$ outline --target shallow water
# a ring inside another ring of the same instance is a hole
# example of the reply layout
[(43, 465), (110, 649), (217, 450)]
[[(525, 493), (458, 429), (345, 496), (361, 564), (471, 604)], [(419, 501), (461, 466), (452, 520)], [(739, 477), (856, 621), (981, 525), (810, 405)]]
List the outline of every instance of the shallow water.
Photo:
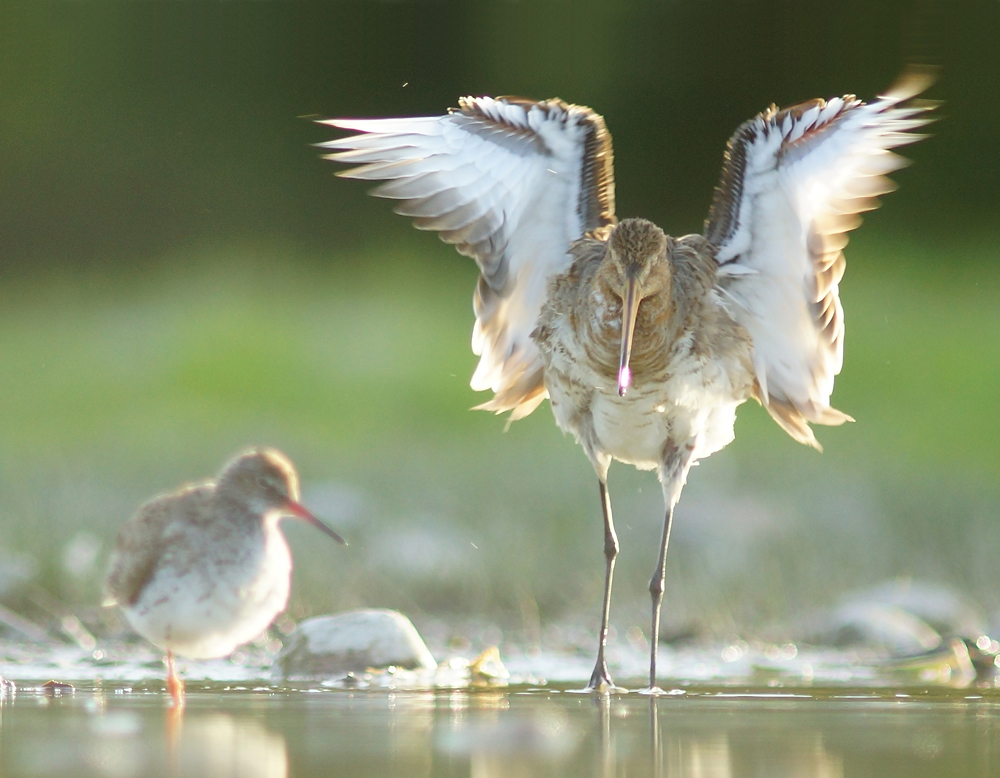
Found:
[(509, 687), (505, 689), (414, 691), (353, 691), (266, 685), (189, 684), (187, 707), (179, 718), (167, 708), (160, 684), (127, 684), (79, 685), (74, 692), (52, 695), (38, 686), (24, 685), (3, 706), (0, 730), (0, 772), (5, 776), (287, 776), (337, 775), (364, 776), (668, 776), (672, 778), (747, 776), (986, 776), (1000, 773), (1000, 695), (992, 691), (939, 690), (768, 688), (691, 685), (667, 697), (653, 699), (634, 694), (594, 697), (560, 688)]
[[(598, 697), (578, 692), (589, 672), (591, 658), (575, 654), (517, 654), (504, 656), (512, 675), (510, 686), (473, 688), (458, 674), (421, 678), (400, 673), (360, 679), (361, 689), (335, 683), (287, 683), (271, 679), (269, 654), (263, 649), (224, 660), (181, 664), (188, 681), (187, 705), (181, 715), (167, 706), (159, 657), (147, 648), (122, 645), (90, 653), (67, 648), (41, 653), (26, 646), (5, 645), (0, 670), (19, 684), (0, 706), (0, 776), (311, 776), (315, 775), (384, 776), (662, 776), (672, 778), (915, 776), (1000, 775), (1000, 691), (993, 682), (962, 674), (962, 663), (944, 654), (919, 663), (864, 665), (854, 653), (739, 644), (663, 651), (667, 696), (653, 699), (634, 692)], [(630, 689), (641, 688), (642, 651), (613, 656), (613, 668)], [(52, 677), (76, 688), (52, 689), (41, 685)]]

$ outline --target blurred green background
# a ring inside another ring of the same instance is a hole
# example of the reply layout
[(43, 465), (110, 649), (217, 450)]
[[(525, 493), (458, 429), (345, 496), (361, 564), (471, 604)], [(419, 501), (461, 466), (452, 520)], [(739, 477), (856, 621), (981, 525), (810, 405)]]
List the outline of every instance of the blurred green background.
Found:
[[(858, 423), (819, 431), (824, 455), (794, 444), (756, 405), (741, 408), (735, 442), (693, 471), (679, 511), (668, 567), (667, 630), (724, 633), (784, 630), (845, 591), (893, 576), (911, 576), (957, 587), (992, 612), (1000, 610), (998, 387), (1000, 383), (1000, 150), (1000, 3), (933, 4), (928, 0), (818, 4), (741, 0), (646, 2), (31, 2), (0, 3), (0, 519), (5, 562), (80, 609), (97, 603), (104, 566), (117, 529), (144, 498), (210, 473), (246, 444), (272, 444), (288, 452), (303, 474), (306, 503), (352, 541), (343, 550), (301, 526), (286, 525), (296, 558), (293, 616), (366, 604), (402, 608), (419, 623), (476, 623), (526, 641), (544, 640), (551, 625), (595, 626), (604, 569), (596, 481), (583, 453), (557, 430), (546, 405), (504, 434), (505, 419), (467, 410), (485, 398), (470, 391), (473, 264), (364, 194), (364, 185), (340, 180), (310, 145), (333, 135), (312, 117), (438, 114), (464, 94), (556, 95), (601, 111), (615, 139), (618, 215), (650, 217), (674, 235), (701, 229), (727, 138), (738, 124), (766, 106), (852, 92), (867, 98), (888, 87), (908, 60), (940, 64), (942, 77), (929, 96), (945, 101), (933, 138), (905, 150), (916, 165), (895, 175), (901, 187), (854, 237), (842, 292), (847, 318), (846, 361), (833, 401)], [(663, 511), (656, 479), (617, 465), (610, 483), (622, 545), (612, 622), (646, 627), (648, 582)]]

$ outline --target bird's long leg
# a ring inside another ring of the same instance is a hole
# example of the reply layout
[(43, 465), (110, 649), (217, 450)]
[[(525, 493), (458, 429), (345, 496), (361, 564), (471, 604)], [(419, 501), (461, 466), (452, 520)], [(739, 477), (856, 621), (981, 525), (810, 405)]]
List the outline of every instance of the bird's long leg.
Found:
[(181, 708), (185, 705), (184, 684), (177, 674), (174, 658), (172, 651), (168, 649), (166, 654), (167, 678), (167, 687), (172, 699), (173, 706), (177, 708)]
[(605, 655), (610, 609), (613, 575), (615, 563), (619, 550), (619, 545), (613, 522), (611, 505), (606, 480), (602, 479), (599, 482), (604, 521), (604, 552), (606, 560), (606, 570), (602, 618), (597, 659), (596, 664), (587, 689), (591, 691), (604, 691), (615, 688), (607, 667)]
[(696, 447), (696, 440), (689, 440), (686, 444), (680, 445), (670, 442), (664, 452), (664, 461), (660, 471), (660, 480), (662, 484), (666, 509), (657, 564), (649, 585), (652, 601), (652, 620), (650, 640), (650, 682), (646, 693), (655, 695), (663, 692), (656, 686), (656, 668), (659, 638), (660, 616), (664, 590), (666, 558), (674, 510), (679, 498), (693, 459), (693, 453)]
[(656, 684), (656, 668), (661, 608), (665, 581), (665, 565), (674, 507), (672, 502), (667, 508), (662, 532), (659, 557), (649, 587), (652, 599), (652, 622), (650, 640), (651, 649), (650, 662), (650, 679), (648, 692), (656, 694), (659, 690)]

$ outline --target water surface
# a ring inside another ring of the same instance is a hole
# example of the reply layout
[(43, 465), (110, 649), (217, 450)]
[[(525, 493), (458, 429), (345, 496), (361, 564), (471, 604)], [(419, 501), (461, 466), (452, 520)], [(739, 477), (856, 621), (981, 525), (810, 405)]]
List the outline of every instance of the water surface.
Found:
[[(0, 776), (351, 776), (454, 776), (514, 778), (521, 776), (658, 776), (676, 778), (907, 776), (987, 776), (1000, 774), (1000, 692), (992, 681), (938, 674), (934, 683), (919, 680), (922, 670), (863, 667), (845, 653), (786, 652), (765, 668), (766, 652), (726, 661), (715, 651), (664, 652), (665, 665), (674, 669), (661, 698), (640, 695), (641, 676), (627, 678), (625, 658), (618, 657), (619, 677), (633, 692), (601, 696), (579, 693), (589, 662), (580, 657), (510, 657), (511, 685), (477, 687), (440, 675), (430, 686), (400, 674), (371, 677), (353, 688), (344, 682), (290, 683), (272, 679), (263, 654), (184, 665), (188, 680), (187, 706), (181, 713), (170, 708), (163, 688), (162, 667), (153, 651), (126, 649), (86, 662), (68, 650), (33, 662), (8, 650), (3, 673), (22, 670), (17, 690), (0, 705)], [(29, 669), (75, 679), (63, 689), (43, 686), (46, 676), (26, 681)], [(561, 667), (562, 678), (542, 678)], [(809, 681), (801, 673), (806, 666), (814, 675)]]

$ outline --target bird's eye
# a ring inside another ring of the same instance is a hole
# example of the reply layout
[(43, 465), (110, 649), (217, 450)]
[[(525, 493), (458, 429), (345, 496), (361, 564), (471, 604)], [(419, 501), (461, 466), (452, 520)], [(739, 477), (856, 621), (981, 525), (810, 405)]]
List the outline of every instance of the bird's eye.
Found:
[(254, 479), (256, 483), (260, 488), (265, 489), (269, 488), (269, 484), (266, 478), (259, 476)]

